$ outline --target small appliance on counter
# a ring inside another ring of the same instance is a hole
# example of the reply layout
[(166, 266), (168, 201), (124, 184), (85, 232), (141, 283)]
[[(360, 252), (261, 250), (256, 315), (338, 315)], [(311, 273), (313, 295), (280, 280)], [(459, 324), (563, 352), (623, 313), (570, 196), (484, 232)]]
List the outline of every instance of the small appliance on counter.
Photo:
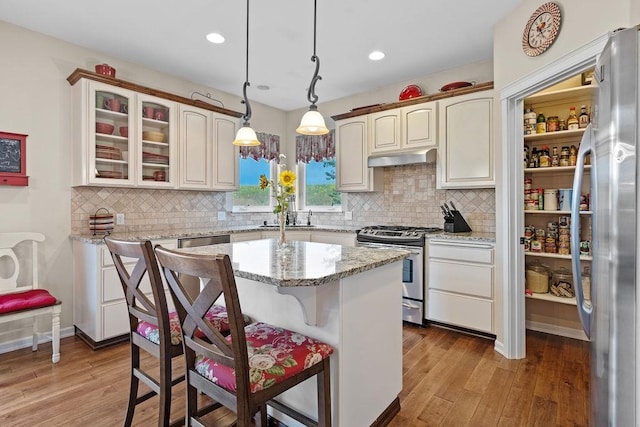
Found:
[(441, 206), (445, 222), (444, 223), (444, 231), (447, 232), (454, 233), (471, 232), (472, 230), (460, 212), (456, 209), (455, 205), (451, 200), (451, 208), (449, 208), (449, 204), (445, 203)]

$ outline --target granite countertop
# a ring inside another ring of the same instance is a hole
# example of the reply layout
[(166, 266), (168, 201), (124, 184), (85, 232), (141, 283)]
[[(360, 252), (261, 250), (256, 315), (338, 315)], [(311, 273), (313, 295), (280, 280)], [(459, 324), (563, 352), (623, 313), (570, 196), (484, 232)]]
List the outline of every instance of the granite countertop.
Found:
[(441, 232), (427, 235), (427, 239), (436, 239), (449, 240), (468, 241), (482, 243), (495, 243), (495, 233), (476, 232), (458, 233), (453, 233)]
[[(118, 239), (135, 241), (142, 240), (151, 240), (170, 239), (187, 238), (250, 232), (273, 231), (278, 231), (278, 226), (268, 226), (252, 225), (250, 226), (237, 226), (202, 229), (164, 230), (155, 231), (119, 232), (110, 234), (110, 236)], [(355, 233), (358, 228), (344, 226), (322, 225), (297, 225), (287, 227), (287, 231), (293, 231), (297, 230), (306, 231), (323, 231), (341, 233)], [(89, 233), (85, 234), (71, 234), (70, 239), (77, 240), (97, 244), (102, 243), (104, 236), (100, 235), (95, 236)]]
[(382, 266), (405, 258), (410, 252), (399, 249), (376, 249), (360, 247), (347, 247), (339, 245), (299, 241), (289, 241), (286, 251), (278, 251), (277, 239), (258, 240), (179, 249), (180, 252), (212, 255), (222, 253), (230, 256), (235, 276), (281, 287), (317, 286)]

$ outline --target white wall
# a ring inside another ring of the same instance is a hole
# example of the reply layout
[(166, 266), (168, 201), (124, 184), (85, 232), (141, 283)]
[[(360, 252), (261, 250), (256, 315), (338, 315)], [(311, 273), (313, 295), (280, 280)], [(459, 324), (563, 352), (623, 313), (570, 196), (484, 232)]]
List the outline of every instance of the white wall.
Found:
[[(533, 58), (526, 56), (522, 50), (521, 43), (523, 29), (532, 13), (543, 3), (537, 0), (526, 0), (494, 27), (494, 83), (499, 95), (500, 90), (528, 75), (532, 74), (573, 51), (585, 45), (612, 30), (640, 23), (640, 2), (636, 0), (612, 0), (605, 2), (600, 0), (556, 1), (560, 6), (562, 13), (561, 30), (555, 42), (545, 53)], [(497, 178), (496, 195), (496, 224), (506, 224), (508, 219), (506, 215), (508, 204), (507, 196), (502, 193), (502, 184), (507, 171), (500, 167), (503, 148), (509, 141), (502, 141), (501, 109), (496, 116), (496, 157), (498, 167), (496, 171)], [(503, 274), (506, 267), (502, 261), (506, 257), (501, 243), (505, 237), (505, 228), (496, 227), (496, 306), (501, 308), (504, 295), (503, 289), (509, 284)], [(496, 318), (497, 341), (502, 342), (504, 337), (503, 317), (499, 314)]]
[[(44, 233), (47, 239), (42, 248), (40, 258), (42, 272), (41, 279), (57, 298), (63, 301), (62, 327), (72, 327), (72, 257), (70, 235), (71, 153), (71, 87), (65, 79), (77, 68), (92, 70), (95, 64), (106, 62), (115, 67), (118, 78), (190, 98), (193, 91), (211, 93), (213, 97), (221, 100), (228, 109), (244, 112), (244, 108), (238, 97), (160, 73), (0, 21), (0, 56), (5, 59), (0, 71), (0, 131), (28, 134), (27, 145), (27, 172), (30, 177), (29, 187), (0, 186), (0, 232), (17, 231), (36, 231)], [(254, 117), (251, 122), (254, 129), (285, 136), (286, 115), (282, 111), (252, 102)], [(241, 78), (237, 86), (240, 93), (242, 83)]]
[(552, 46), (544, 53), (536, 57), (527, 57), (522, 50), (521, 43), (523, 29), (532, 13), (543, 3), (538, 0), (525, 0), (512, 13), (497, 24), (494, 31), (494, 79), (496, 88), (500, 89), (526, 75), (553, 62), (560, 57), (610, 31), (620, 27), (626, 27), (639, 22), (631, 21), (632, 2), (636, 17), (640, 12), (637, 0), (610, 0), (605, 2), (601, 0), (557, 1), (561, 9), (562, 17), (560, 33)]

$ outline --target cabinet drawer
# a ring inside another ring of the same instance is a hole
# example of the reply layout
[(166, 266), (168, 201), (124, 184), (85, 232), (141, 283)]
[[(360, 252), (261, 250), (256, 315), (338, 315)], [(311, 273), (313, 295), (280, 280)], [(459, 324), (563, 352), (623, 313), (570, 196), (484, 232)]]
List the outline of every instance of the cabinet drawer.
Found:
[(489, 244), (480, 244), (464, 243), (446, 242), (434, 240), (429, 242), (429, 258), (440, 258), (469, 262), (493, 264), (493, 246)]
[[(102, 269), (102, 302), (106, 302), (124, 299), (124, 292), (115, 266)], [(150, 282), (146, 273), (142, 280), (141, 288), (145, 294), (152, 294)], [(130, 264), (126, 266), (132, 269), (136, 264)]]
[(428, 289), (437, 289), (492, 299), (493, 267), (488, 265), (468, 264), (455, 262), (435, 260), (431, 259), (429, 263)]
[(476, 330), (486, 332), (493, 333), (493, 303), (490, 301), (468, 296), (451, 294), (444, 292), (430, 290), (428, 298), (428, 316), (429, 320), (437, 321)]
[[(105, 245), (101, 245), (101, 250), (102, 266), (114, 266), (113, 259), (109, 250)], [(134, 258), (124, 257), (122, 259), (125, 264), (128, 263), (133, 263), (137, 260)]]
[(123, 300), (122, 302), (102, 306), (102, 339), (105, 339), (129, 333), (129, 318), (126, 304)]

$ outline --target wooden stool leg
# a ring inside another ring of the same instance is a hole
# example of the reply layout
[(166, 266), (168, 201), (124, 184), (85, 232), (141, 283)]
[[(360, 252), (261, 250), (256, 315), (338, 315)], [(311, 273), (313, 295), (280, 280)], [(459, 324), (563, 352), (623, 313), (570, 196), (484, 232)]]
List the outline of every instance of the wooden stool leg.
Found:
[(169, 427), (170, 423), (171, 394), (172, 388), (171, 356), (168, 355), (160, 359), (161, 379), (161, 386), (159, 396), (159, 425), (166, 427)]
[(317, 376), (318, 409), (318, 425), (322, 427), (331, 427), (331, 408), (330, 375), (330, 359), (326, 358), (323, 362), (323, 370)]
[(60, 358), (60, 315), (61, 309), (57, 306), (53, 308), (52, 319), (52, 362), (55, 363), (59, 362)]
[(140, 348), (134, 345), (131, 345), (131, 359), (130, 382), (130, 387), (129, 398), (126, 415), (124, 423), (124, 427), (131, 427), (135, 409), (138, 392), (139, 379), (134, 374), (135, 370), (140, 367)]

